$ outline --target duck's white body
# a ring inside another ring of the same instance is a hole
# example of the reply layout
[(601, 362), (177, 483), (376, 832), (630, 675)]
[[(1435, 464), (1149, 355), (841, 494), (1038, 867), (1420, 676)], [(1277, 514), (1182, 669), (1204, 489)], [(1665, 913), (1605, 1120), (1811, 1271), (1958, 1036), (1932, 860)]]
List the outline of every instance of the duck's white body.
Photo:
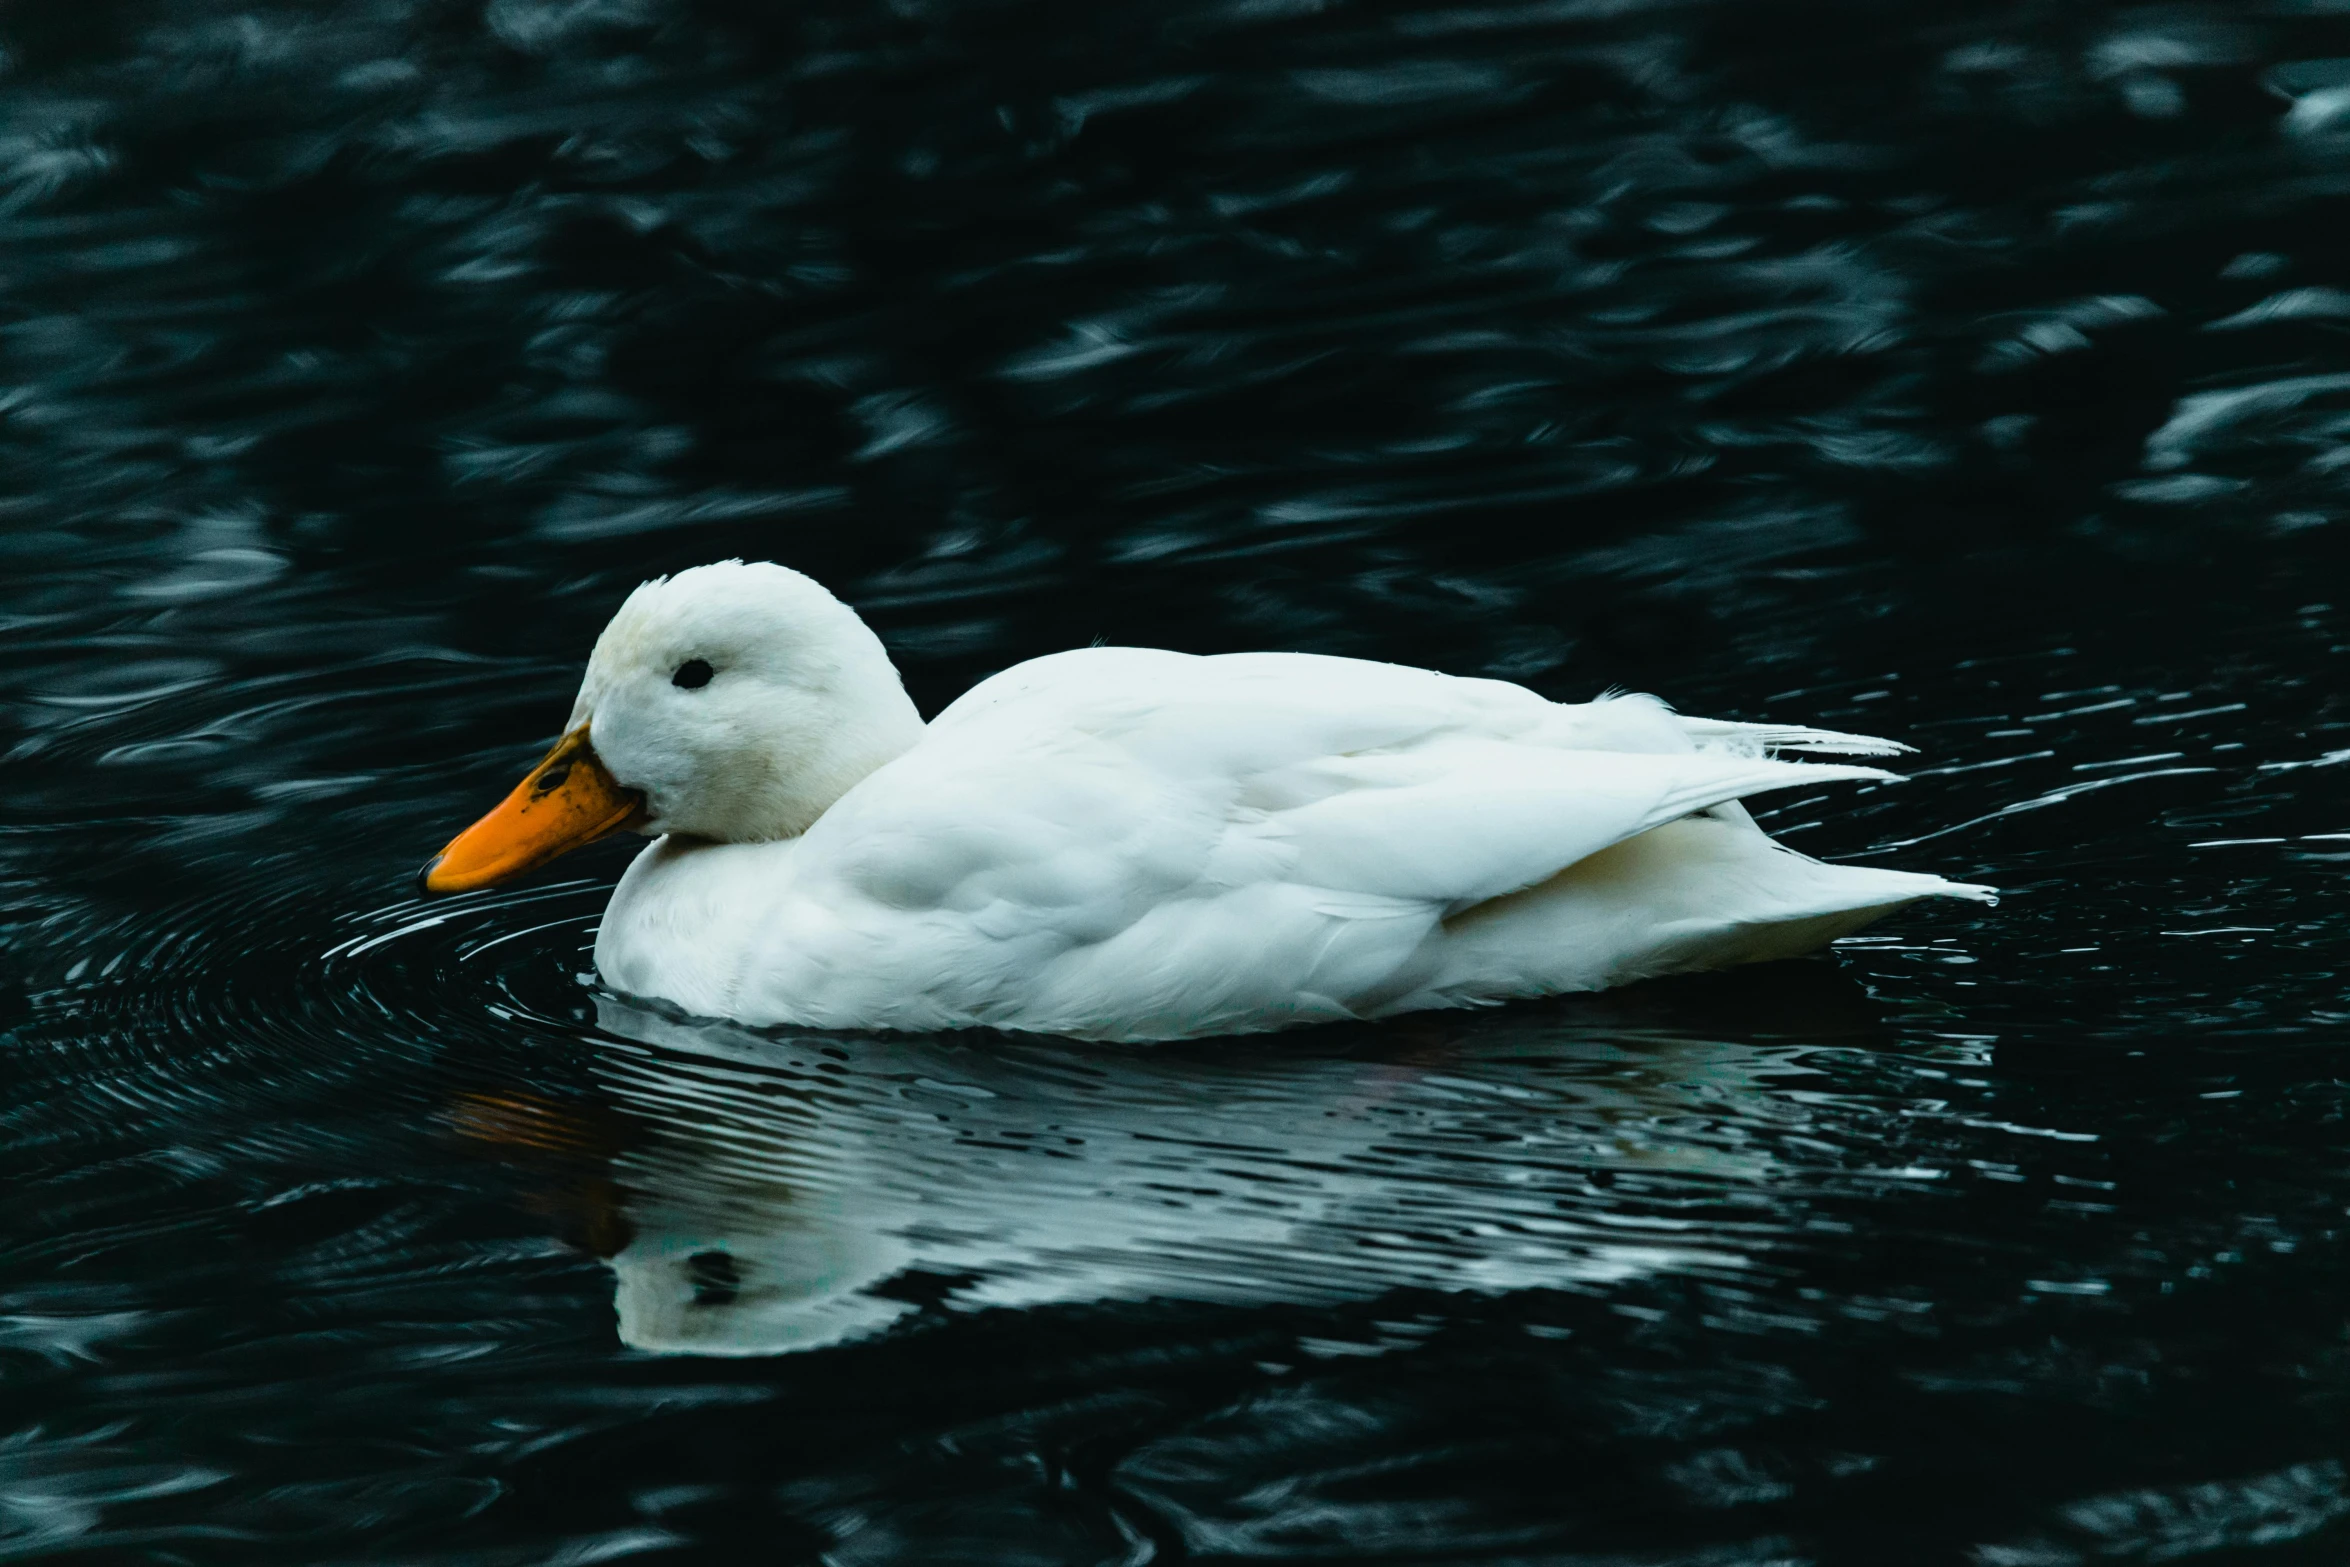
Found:
[[(1735, 802), (1778, 787), (1888, 776), (1872, 768), (1773, 760), (1772, 747), (1882, 754), (1901, 748), (1860, 737), (1681, 718), (1644, 696), (1557, 705), (1513, 684), (1296, 653), (1204, 657), (1099, 647), (1025, 663), (981, 683), (924, 728), (918, 722), (791, 836), (723, 843), (671, 832), (637, 857), (612, 897), (595, 946), (600, 974), (616, 990), (755, 1025), (921, 1030), (982, 1026), (1121, 1040), (1167, 1039), (1497, 1002), (1804, 953), (1920, 897), (1990, 895), (1931, 875), (1823, 864), (1778, 847)], [(593, 663), (579, 709), (620, 783), (637, 788), (624, 737), (607, 732)]]

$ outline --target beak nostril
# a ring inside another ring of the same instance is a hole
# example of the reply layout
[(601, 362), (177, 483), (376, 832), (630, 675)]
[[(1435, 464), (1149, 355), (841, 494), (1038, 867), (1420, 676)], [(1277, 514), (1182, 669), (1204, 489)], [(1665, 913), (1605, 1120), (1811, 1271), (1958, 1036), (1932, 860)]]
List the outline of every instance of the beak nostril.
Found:
[(542, 774), (533, 785), (533, 795), (542, 796), (562, 787), (567, 780), (571, 770), (571, 764), (568, 760)]

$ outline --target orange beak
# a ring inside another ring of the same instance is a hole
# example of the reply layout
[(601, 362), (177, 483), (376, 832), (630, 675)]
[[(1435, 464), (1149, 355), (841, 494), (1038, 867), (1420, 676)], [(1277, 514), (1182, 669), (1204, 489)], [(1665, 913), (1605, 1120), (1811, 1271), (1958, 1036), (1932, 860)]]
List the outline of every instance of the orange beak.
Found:
[(618, 786), (593, 750), (586, 725), (566, 735), (499, 805), (454, 838), (424, 869), (419, 879), (423, 891), (434, 894), (462, 892), (500, 884), (627, 825), (642, 809), (642, 795)]

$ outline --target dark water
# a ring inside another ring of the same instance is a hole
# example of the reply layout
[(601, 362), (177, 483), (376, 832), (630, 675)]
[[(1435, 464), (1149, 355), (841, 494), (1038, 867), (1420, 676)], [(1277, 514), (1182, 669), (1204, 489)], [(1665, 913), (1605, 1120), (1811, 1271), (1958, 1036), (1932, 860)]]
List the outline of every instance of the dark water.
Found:
[[(2350, 13), (2324, 0), (2193, 6), (1246, 0), (1126, 6), (902, 0), (357, 0), (343, 5), (75, 0), (0, 12), (0, 1560), (185, 1563), (1486, 1561), (1605, 1564), (2328, 1562), (2350, 1548), (2350, 1005), (2336, 967), (2350, 924), (2350, 702)], [(626, 1012), (582, 977), (616, 849), (509, 892), (421, 906), (407, 876), (538, 754), (602, 617), (641, 576), (736, 553), (807, 568), (869, 614), (928, 707), (1011, 660), (1092, 640), (1340, 651), (1519, 679), (1561, 698), (1635, 685), (1697, 712), (1888, 732), (1924, 749), (1908, 785), (1775, 803), (1768, 822), (1805, 850), (2000, 883), (2000, 907), (1921, 910), (1814, 963), (1472, 1016), (1144, 1050), (979, 1038), (763, 1038)]]

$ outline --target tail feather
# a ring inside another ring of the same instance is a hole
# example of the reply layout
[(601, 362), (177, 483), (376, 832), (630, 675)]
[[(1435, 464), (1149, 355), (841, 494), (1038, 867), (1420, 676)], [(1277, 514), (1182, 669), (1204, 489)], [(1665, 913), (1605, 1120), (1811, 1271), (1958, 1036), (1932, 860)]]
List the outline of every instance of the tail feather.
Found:
[(1684, 732), (1703, 749), (1719, 749), (1757, 754), (1785, 750), (1834, 755), (1889, 756), (1914, 752), (1914, 747), (1887, 739), (1792, 725), (1683, 717), (1678, 717)]
[(1787, 788), (1846, 781), (1899, 782), (1901, 776), (1878, 768), (1848, 763), (1823, 763), (1784, 761), (1757, 757), (1741, 761), (1682, 759), (1685, 772), (1666, 789), (1638, 830), (1644, 830), (1668, 820), (1753, 795)]

